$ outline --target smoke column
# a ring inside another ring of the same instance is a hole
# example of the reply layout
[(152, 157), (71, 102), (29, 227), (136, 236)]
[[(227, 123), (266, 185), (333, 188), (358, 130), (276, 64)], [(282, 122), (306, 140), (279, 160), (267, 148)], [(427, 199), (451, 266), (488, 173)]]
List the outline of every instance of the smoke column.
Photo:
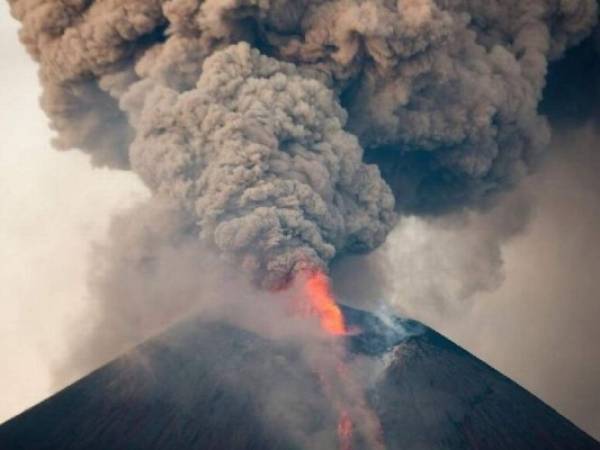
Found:
[(42, 104), (57, 131), (56, 146), (86, 150), (98, 164), (131, 169), (138, 173), (158, 198), (169, 201), (191, 218), (188, 231), (248, 270), (259, 284), (271, 287), (285, 283), (297, 271), (307, 266), (325, 269), (335, 254), (368, 251), (380, 245), (396, 221), (396, 213), (438, 213), (468, 206), (486, 206), (504, 189), (511, 186), (532, 168), (550, 138), (546, 121), (537, 111), (548, 63), (587, 35), (596, 20), (597, 6), (595, 0), (483, 2), (415, 0), (383, 1), (315, 1), (191, 0), (69, 1), (10, 0), (12, 14), (23, 23), (21, 39), (41, 67), (40, 75), (44, 88)]

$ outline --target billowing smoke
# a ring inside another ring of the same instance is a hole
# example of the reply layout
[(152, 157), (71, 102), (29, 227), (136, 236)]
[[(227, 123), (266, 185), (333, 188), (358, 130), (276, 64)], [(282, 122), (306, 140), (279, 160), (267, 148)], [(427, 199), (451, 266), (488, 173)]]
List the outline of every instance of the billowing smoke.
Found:
[(324, 268), (338, 254), (369, 251), (380, 245), (396, 222), (396, 212), (430, 214), (490, 205), (496, 196), (528, 173), (549, 141), (549, 127), (538, 109), (548, 64), (587, 35), (598, 17), (596, 0), (475, 1), (457, 0), (269, 0), (143, 0), (69, 1), (9, 0), (14, 16), (23, 23), (21, 39), (40, 64), (44, 92), (42, 104), (58, 133), (56, 144), (61, 148), (78, 148), (90, 153), (95, 163), (135, 170), (149, 186), (158, 202), (168, 201), (190, 218), (186, 231), (248, 270), (259, 284), (276, 287), (306, 265)]
[(261, 282), (272, 285), (283, 280), (299, 266), (310, 265), (324, 266), (339, 250), (364, 251), (381, 244), (394, 222), (394, 198), (375, 166), (361, 162), (362, 151), (355, 137), (342, 129), (347, 117), (331, 92), (321, 82), (301, 75), (295, 67), (261, 55), (246, 44), (238, 44), (216, 53), (205, 61), (202, 73), (194, 89), (181, 93), (150, 80), (138, 82), (120, 101), (129, 114), (138, 133), (130, 149), (131, 165), (155, 192), (178, 201), (183, 208), (195, 214), (201, 239), (214, 244), (228, 254), (242, 254), (242, 266), (260, 275)]

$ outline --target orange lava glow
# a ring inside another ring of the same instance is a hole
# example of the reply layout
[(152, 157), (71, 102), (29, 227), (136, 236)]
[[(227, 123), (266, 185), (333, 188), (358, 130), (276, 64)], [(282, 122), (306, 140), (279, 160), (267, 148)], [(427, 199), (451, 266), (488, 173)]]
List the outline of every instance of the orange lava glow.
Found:
[[(341, 336), (348, 333), (343, 315), (332, 294), (328, 277), (323, 273), (318, 271), (311, 274), (307, 279), (304, 285), (307, 301), (308, 314), (316, 316), (319, 320), (321, 328), (330, 335), (335, 336)], [(340, 446), (340, 450), (351, 450), (352, 437), (353, 431), (353, 423), (347, 411), (342, 409), (340, 413), (337, 430), (338, 438)]]
[(352, 446), (353, 423), (350, 417), (346, 411), (343, 411), (340, 416), (337, 432), (340, 443), (340, 450), (351, 450)]
[[(365, 424), (369, 425), (366, 438), (368, 443), (368, 448), (376, 450), (386, 450), (382, 439), (381, 426), (377, 417), (370, 409), (360, 394), (360, 388), (352, 378), (343, 360), (341, 358), (336, 365), (337, 376), (347, 392), (355, 392), (352, 409), (346, 401), (335, 400), (332, 394), (335, 384), (331, 378), (318, 369), (320, 379), (325, 391), (332, 400), (339, 415), (337, 429), (337, 434), (339, 445), (339, 450), (351, 450), (354, 439), (355, 425), (349, 411), (352, 410), (355, 419), (358, 417), (364, 433)], [(342, 311), (336, 302), (331, 290), (329, 278), (321, 271), (307, 273), (305, 277), (300, 278), (303, 293), (301, 302), (296, 305), (296, 312), (318, 318), (321, 329), (331, 336), (343, 336), (349, 334)]]
[(331, 335), (336, 336), (345, 335), (348, 331), (341, 311), (334, 299), (330, 289), (329, 280), (326, 275), (321, 272), (316, 272), (307, 279), (305, 286), (308, 302), (309, 300), (309, 313), (318, 317), (322, 329)]

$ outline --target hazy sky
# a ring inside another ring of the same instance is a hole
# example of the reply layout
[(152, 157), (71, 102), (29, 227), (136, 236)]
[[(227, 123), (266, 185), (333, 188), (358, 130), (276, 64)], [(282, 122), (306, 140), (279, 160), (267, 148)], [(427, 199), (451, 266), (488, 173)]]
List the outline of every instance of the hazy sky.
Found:
[[(485, 218), (489, 226), (481, 228), (480, 220), (464, 227), (441, 231), (434, 227), (407, 227), (392, 236), (392, 254), (396, 256), (395, 271), (408, 261), (416, 261), (422, 269), (409, 269), (409, 279), (420, 280), (418, 288), (402, 282), (394, 300), (403, 305), (414, 316), (421, 318), (536, 394), (594, 436), (600, 438), (600, 303), (600, 183), (599, 130), (590, 125), (555, 139), (551, 157), (541, 172), (530, 178), (509, 200), (525, 197), (532, 203), (531, 218), (524, 231), (514, 236), (502, 249), (500, 256), (505, 266), (496, 269), (495, 279), (490, 280), (480, 274), (494, 275), (493, 269), (483, 267), (490, 258), (486, 256), (490, 217)], [(475, 294), (469, 301), (461, 303), (461, 290), (474, 272), (474, 280), (482, 280), (491, 289)], [(425, 281), (439, 285), (425, 289), (426, 294), (441, 292), (451, 304), (439, 310), (439, 302), (428, 306), (419, 295)], [(492, 213), (493, 219), (506, 218), (506, 209), (501, 205)]]
[(0, 250), (2, 257), (0, 268), (0, 352), (3, 362), (0, 377), (0, 422), (51, 394), (49, 367), (64, 355), (67, 331), (71, 327), (85, 327), (87, 322), (85, 277), (87, 257), (91, 242), (104, 234), (111, 212), (124, 207), (144, 194), (144, 189), (131, 174), (92, 169), (86, 157), (76, 152), (60, 153), (52, 150), (50, 144), (51, 134), (45, 117), (38, 105), (39, 90), (35, 67), (17, 40), (17, 24), (9, 15), (7, 1), (0, 4), (0, 208)]
[[(600, 353), (595, 323), (600, 314), (598, 296), (600, 248), (597, 174), (600, 165), (587, 163), (598, 141), (591, 128), (567, 140), (573, 151), (550, 161), (542, 173), (528, 181), (516, 196), (525, 195), (535, 203), (533, 218), (526, 231), (506, 244), (494, 262), (504, 261), (504, 268), (482, 281), (484, 288), (499, 287), (484, 294), (477, 294), (464, 304), (460, 299), (483, 286), (464, 286), (464, 275), (479, 269), (479, 256), (491, 251), (477, 221), (445, 232), (411, 219), (392, 235), (388, 250), (400, 282), (392, 301), (402, 309), (432, 325), (519, 382), (592, 433), (600, 438)], [(0, 246), (3, 262), (0, 266), (0, 355), (4, 361), (0, 382), (0, 422), (52, 394), (50, 371), (68, 354), (68, 338), (73, 330), (93, 326), (94, 312), (88, 307), (85, 281), (86, 263), (93, 244), (104, 237), (110, 215), (145, 197), (145, 190), (131, 173), (92, 169), (87, 158), (78, 152), (58, 153), (51, 148), (47, 120), (39, 108), (36, 68), (17, 41), (17, 25), (9, 15), (7, 2), (0, 2), (0, 202)], [(432, 297), (441, 292), (452, 304), (445, 308), (419, 300), (425, 295)], [(555, 146), (567, 145), (557, 140)]]

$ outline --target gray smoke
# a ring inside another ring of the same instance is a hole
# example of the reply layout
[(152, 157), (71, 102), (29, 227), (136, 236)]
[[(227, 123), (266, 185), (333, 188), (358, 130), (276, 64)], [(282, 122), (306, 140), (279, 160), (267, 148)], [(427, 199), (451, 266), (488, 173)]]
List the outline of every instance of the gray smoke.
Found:
[(273, 286), (304, 265), (324, 265), (339, 251), (366, 251), (381, 244), (394, 222), (394, 199), (376, 167), (362, 163), (362, 151), (355, 137), (344, 130), (345, 114), (330, 91), (319, 81), (300, 75), (295, 67), (261, 55), (246, 44), (238, 44), (216, 53), (205, 61), (202, 73), (194, 89), (181, 93), (150, 80), (139, 82), (120, 100), (138, 133), (130, 149), (131, 166), (158, 195), (178, 200), (184, 209), (194, 212), (202, 241), (213, 243), (226, 254), (241, 255), (241, 266), (258, 275), (263, 284)]
[(250, 271), (260, 285), (275, 286), (285, 282), (295, 271), (307, 266), (325, 267), (339, 253), (370, 251), (380, 245), (395, 223), (395, 213), (437, 213), (487, 205), (531, 170), (549, 141), (549, 127), (538, 109), (548, 64), (587, 35), (598, 17), (596, 0), (477, 1), (455, 0), (304, 0), (162, 0), (50, 1), (9, 0), (13, 15), (22, 22), (21, 39), (39, 64), (44, 91), (42, 104), (58, 133), (56, 144), (61, 148), (75, 147), (90, 153), (95, 163), (136, 170), (160, 202), (169, 201), (191, 219), (186, 231)]
[[(600, 309), (597, 292), (600, 254), (600, 177), (600, 27), (592, 35), (550, 66), (540, 110), (549, 117), (553, 136), (545, 164), (492, 210), (432, 218), (411, 217), (396, 227), (382, 248), (361, 259), (360, 272), (355, 258), (347, 258), (332, 267), (335, 285), (349, 288), (342, 298), (375, 299), (382, 298), (410, 316), (426, 322), (524, 386), (596, 438), (600, 440), (600, 349), (596, 343), (600, 338), (596, 322)], [(360, 276), (370, 265), (379, 279), (374, 283)], [(375, 286), (385, 292), (365, 292), (365, 286)]]

